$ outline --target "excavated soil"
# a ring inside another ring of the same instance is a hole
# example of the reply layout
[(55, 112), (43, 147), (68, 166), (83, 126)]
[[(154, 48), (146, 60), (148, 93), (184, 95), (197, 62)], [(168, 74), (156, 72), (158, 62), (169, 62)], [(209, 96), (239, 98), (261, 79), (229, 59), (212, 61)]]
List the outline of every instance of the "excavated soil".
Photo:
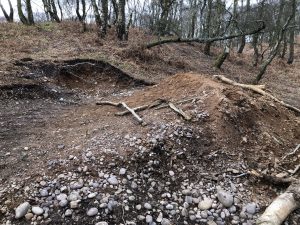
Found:
[[(19, 221), (13, 218), (13, 209), (27, 198), (28, 188), (44, 179), (55, 179), (59, 174), (77, 171), (78, 167), (85, 165), (84, 156), (87, 152), (91, 152), (95, 158), (85, 178), (97, 179), (100, 169), (107, 169), (116, 174), (119, 167), (126, 167), (128, 171), (134, 171), (138, 174), (147, 170), (150, 161), (159, 160), (159, 166), (153, 171), (148, 170), (153, 179), (165, 179), (166, 174), (176, 165), (176, 181), (171, 181), (171, 192), (180, 188), (180, 183), (187, 179), (191, 182), (197, 182), (208, 179), (217, 186), (227, 176), (234, 180), (234, 175), (246, 174), (237, 179), (245, 182), (251, 194), (250, 198), (261, 204), (262, 208), (274, 197), (279, 189), (270, 189), (268, 185), (260, 183), (254, 178), (245, 173), (251, 169), (274, 175), (294, 169), (299, 163), (299, 153), (280, 160), (300, 142), (300, 127), (299, 118), (292, 112), (265, 97), (217, 81), (200, 74), (185, 73), (166, 78), (158, 84), (150, 86), (148, 82), (136, 78), (105, 62), (88, 60), (76, 60), (55, 62), (43, 61), (22, 60), (15, 63), (22, 68), (17, 75), (21, 81), (1, 86), (0, 129), (1, 184), (0, 201), (1, 206), (9, 200), (7, 212), (0, 214), (0, 218), (10, 218), (14, 224), (30, 224), (24, 220)], [(192, 117), (191, 121), (186, 121), (179, 115), (167, 107), (161, 109), (151, 108), (138, 113), (147, 125), (142, 127), (131, 115), (117, 116), (113, 114), (123, 110), (113, 106), (99, 106), (94, 103), (103, 100), (118, 102), (122, 101), (133, 107), (154, 103), (158, 99), (173, 103)], [(87, 207), (92, 207), (92, 203), (85, 199), (77, 213), (79, 217), (78, 221), (61, 217), (60, 211), (55, 211), (50, 215), (51, 221), (47, 224), (80, 224), (84, 221), (88, 224), (94, 224), (95, 220), (91, 218), (84, 218)], [(118, 224), (125, 220), (138, 216), (135, 211), (125, 214), (119, 207), (115, 212), (116, 218), (104, 217), (112, 224)], [(290, 224), (297, 224), (299, 217), (293, 215), (289, 218)], [(140, 200), (146, 196), (145, 189), (138, 193)], [(177, 101), (192, 99), (184, 104), (176, 104)], [(31, 197), (31, 204), (39, 204), (38, 200)], [(140, 140), (137, 145), (131, 141)], [(179, 219), (178, 224), (183, 223), (183, 219)], [(161, 196), (155, 192), (153, 196)], [(297, 172), (294, 177), (300, 177)]]

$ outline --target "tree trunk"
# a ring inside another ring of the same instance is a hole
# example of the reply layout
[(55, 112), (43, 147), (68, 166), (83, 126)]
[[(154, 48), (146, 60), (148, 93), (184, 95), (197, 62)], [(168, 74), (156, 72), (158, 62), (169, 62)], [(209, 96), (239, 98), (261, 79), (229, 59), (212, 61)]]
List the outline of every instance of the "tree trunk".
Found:
[(10, 9), (10, 14), (8, 15), (5, 9), (1, 3), (0, 1), (0, 7), (3, 13), (5, 18), (6, 18), (7, 22), (13, 22), (13, 9), (11, 3), (11, 1), (9, 0), (8, 3), (9, 1)]
[(112, 0), (113, 9), (115, 17), (113, 23), (115, 26), (117, 24), (119, 15), (118, 12), (119, 12), (118, 5), (116, 0)]
[(106, 36), (107, 32), (108, 18), (108, 0), (101, 0), (102, 4), (102, 23), (101, 36), (102, 38)]
[(289, 25), (293, 17), (293, 15), (290, 15), (283, 27), (281, 29), (279, 33), (276, 45), (273, 48), (269, 56), (263, 64), (261, 65), (260, 70), (256, 78), (255, 83), (258, 83), (262, 78), (268, 66), (273, 60), (277, 54), (280, 47), (280, 45), (282, 41), (287, 28)]
[(29, 25), (29, 23), (27, 19), (23, 13), (22, 9), (22, 5), (21, 0), (17, 0), (17, 7), (19, 18), (22, 23), (26, 25)]
[(57, 0), (57, 2), (60, 12), (60, 18), (61, 16), (60, 21), (64, 20), (63, 19), (63, 13), (61, 5), (60, 0)]
[(296, 8), (296, 0), (292, 0), (292, 17), (293, 15), (292, 22), (292, 26), (294, 27), (290, 28), (289, 39), (289, 55), (287, 63), (290, 64), (292, 64), (294, 60), (294, 50), (295, 28), (295, 24)]
[(79, 20), (82, 25), (83, 29), (83, 33), (84, 32), (87, 30), (86, 23), (86, 7), (85, 0), (81, 0), (82, 9), (82, 16), (80, 13), (80, 2), (79, 2), (80, 0), (76, 0), (76, 13)]
[(96, 0), (91, 0), (91, 3), (93, 8), (95, 19), (96, 24), (98, 32), (97, 30), (97, 33), (100, 38), (101, 36), (101, 31), (102, 23), (100, 15), (98, 6), (96, 2)]
[(26, 0), (26, 5), (28, 20), (29, 25), (33, 25), (34, 24), (34, 20), (31, 4), (31, 0)]
[(118, 13), (117, 31), (117, 36), (120, 41), (126, 40), (126, 32), (125, 15), (125, 0), (119, 0), (118, 9), (119, 10)]
[[(246, 44), (246, 36), (242, 36), (241, 39), (240, 48), (239, 46), (238, 53), (240, 54), (242, 53)], [(246, 22), (248, 22), (250, 9), (250, 0), (247, 0), (246, 13)]]
[(219, 69), (220, 69), (222, 65), (228, 56), (230, 52), (230, 48), (227, 46), (226, 46), (222, 54), (220, 55), (219, 56), (216, 61), (214, 65), (214, 67), (218, 68)]
[[(211, 22), (212, 6), (212, 0), (208, 0), (207, 2), (208, 6), (207, 11), (206, 23), (204, 33), (205, 37), (210, 38), (210, 33), (211, 33), (210, 31), (211, 27), (210, 29)], [(204, 48), (204, 54), (206, 55), (210, 55), (211, 44), (212, 44), (211, 42), (207, 42)]]

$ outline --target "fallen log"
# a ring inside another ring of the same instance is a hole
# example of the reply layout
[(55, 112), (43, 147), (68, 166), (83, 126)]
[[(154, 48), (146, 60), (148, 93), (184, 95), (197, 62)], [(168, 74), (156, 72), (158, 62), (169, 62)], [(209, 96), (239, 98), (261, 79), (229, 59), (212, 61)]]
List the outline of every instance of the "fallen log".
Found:
[[(199, 99), (200, 98), (194, 97), (193, 98), (189, 98), (189, 99), (182, 100), (175, 102), (176, 106), (178, 104), (184, 104), (191, 101), (195, 101)], [(154, 109), (157, 110), (169, 107), (169, 105), (167, 104), (163, 105), (162, 105)]]
[(242, 84), (234, 81), (227, 78), (222, 75), (214, 75), (215, 78), (222, 81), (222, 82), (236, 86), (241, 87), (245, 89), (251, 90), (255, 92), (264, 96), (266, 96), (285, 107), (294, 111), (298, 113), (300, 113), (300, 109), (298, 109), (298, 108), (286, 103), (263, 90), (261, 85), (254, 85)]
[(259, 225), (278, 225), (282, 224), (289, 214), (295, 210), (296, 209), (300, 207), (300, 182), (299, 180), (292, 183), (283, 194), (279, 195), (267, 208), (263, 214), (257, 219), (256, 224)]
[(135, 109), (130, 108), (125, 102), (121, 102), (115, 103), (117, 102), (104, 101), (100, 101), (102, 102), (96, 102), (96, 105), (109, 105), (117, 107), (123, 106), (127, 111), (128, 109), (128, 112), (132, 114), (138, 122), (142, 124), (143, 123), (143, 119), (138, 115), (136, 113), (134, 110)]
[(188, 121), (191, 120), (191, 117), (187, 114), (181, 109), (175, 106), (173, 103), (169, 102), (168, 104), (170, 108), (180, 115), (186, 120)]

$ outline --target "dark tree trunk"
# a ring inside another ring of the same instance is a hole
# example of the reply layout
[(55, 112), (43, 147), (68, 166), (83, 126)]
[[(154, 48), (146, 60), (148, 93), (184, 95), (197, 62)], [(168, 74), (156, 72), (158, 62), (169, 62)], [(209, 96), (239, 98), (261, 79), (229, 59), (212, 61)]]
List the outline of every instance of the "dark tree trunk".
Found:
[(19, 18), (22, 23), (26, 25), (29, 25), (29, 23), (27, 19), (23, 13), (21, 0), (17, 0), (17, 7)]
[(82, 9), (82, 16), (80, 13), (80, 2), (79, 2), (80, 0), (76, 0), (76, 14), (79, 20), (82, 25), (83, 29), (83, 33), (84, 32), (87, 30), (86, 23), (86, 7), (85, 0), (81, 0)]
[(292, 64), (294, 60), (294, 49), (295, 33), (295, 24), (296, 8), (296, 0), (292, 0), (292, 14), (293, 18), (292, 19), (292, 23), (293, 27), (290, 29), (289, 36), (289, 55), (287, 63), (290, 64)]
[(11, 2), (12, 1), (8, 0), (10, 8), (10, 12), (9, 16), (5, 9), (1, 3), (0, 1), (0, 7), (3, 13), (5, 18), (6, 18), (7, 22), (13, 22), (13, 15), (14, 13), (13, 8), (11, 4)]
[(117, 31), (117, 36), (120, 41), (126, 40), (126, 32), (125, 15), (125, 0), (119, 0), (118, 9), (118, 14)]
[(101, 0), (102, 4), (102, 24), (101, 33), (101, 37), (105, 37), (107, 33), (108, 19), (108, 0)]
[(115, 25), (116, 25), (118, 21), (119, 13), (118, 5), (116, 0), (112, 0), (113, 9), (115, 17), (113, 23)]
[(29, 25), (33, 25), (34, 24), (34, 20), (31, 4), (31, 0), (26, 0), (26, 5), (28, 20)]
[[(210, 34), (211, 32), (210, 31), (211, 27), (210, 29), (211, 22), (212, 6), (212, 0), (208, 0), (207, 3), (207, 8), (208, 6), (207, 13), (206, 22), (205, 27), (204, 34), (206, 38), (210, 38), (211, 35)], [(205, 45), (204, 50), (204, 54), (209, 55), (210, 55), (211, 44), (212, 44), (211, 42), (207, 42)]]
[(226, 46), (222, 54), (219, 55), (214, 65), (214, 67), (218, 68), (219, 70), (228, 56), (230, 52), (230, 48), (227, 46)]
[(101, 31), (102, 23), (100, 15), (98, 6), (96, 2), (96, 0), (91, 0), (92, 5), (94, 13), (96, 25), (97, 25), (97, 30), (98, 30), (97, 32), (99, 37), (101, 37)]

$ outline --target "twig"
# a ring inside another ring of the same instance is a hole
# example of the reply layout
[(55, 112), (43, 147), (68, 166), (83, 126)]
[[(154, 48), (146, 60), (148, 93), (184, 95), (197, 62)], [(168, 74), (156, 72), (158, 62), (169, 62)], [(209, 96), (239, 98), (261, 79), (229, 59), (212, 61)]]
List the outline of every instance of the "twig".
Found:
[(168, 104), (170, 108), (179, 114), (186, 120), (188, 121), (191, 120), (191, 117), (187, 114), (181, 109), (176, 107), (173, 103), (169, 102)]
[(297, 179), (292, 177), (282, 178), (277, 177), (269, 175), (263, 174), (260, 173), (255, 170), (252, 170), (247, 173), (251, 175), (252, 175), (265, 181), (275, 185), (290, 184), (293, 182), (297, 181)]
[(132, 108), (128, 107), (126, 103), (125, 102), (121, 102), (122, 106), (128, 110), (138, 121), (139, 123), (143, 123), (143, 119), (138, 116)]
[(282, 156), (282, 160), (283, 160), (288, 157), (288, 156), (293, 155), (297, 152), (300, 147), (300, 144), (298, 144), (295, 149), (291, 152), (287, 154), (283, 157)]
[[(163, 103), (164, 102), (165, 102), (167, 101), (163, 99), (159, 99), (157, 100), (151, 104), (144, 105), (133, 108), (134, 111), (136, 112), (146, 110), (144, 109), (149, 109), (157, 106)], [(126, 115), (126, 114), (130, 113), (130, 112), (126, 110), (126, 111), (119, 112), (115, 113), (115, 115), (120, 116)]]
[(294, 170), (289, 170), (288, 172), (292, 175), (296, 174), (299, 170), (300, 168), (300, 164), (296, 166)]
[[(194, 97), (192, 98), (187, 99), (185, 100), (181, 100), (174, 103), (176, 104), (183, 104), (191, 101), (195, 101), (199, 99), (200, 98)], [(156, 108), (154, 109), (159, 110), (160, 109), (169, 107), (169, 105), (167, 104), (165, 105), (163, 105)]]
[(79, 62), (81, 63), (77, 63), (72, 65), (63, 65), (62, 68), (66, 68), (75, 67), (81, 65), (86, 65), (95, 66), (97, 65), (89, 62)]
[(108, 101), (102, 101), (100, 102), (96, 102), (96, 105), (109, 105), (117, 107), (123, 106), (126, 109), (137, 119), (139, 123), (143, 123), (143, 119), (139, 116), (136, 113), (133, 109), (128, 106), (125, 102), (121, 102), (117, 103)]

